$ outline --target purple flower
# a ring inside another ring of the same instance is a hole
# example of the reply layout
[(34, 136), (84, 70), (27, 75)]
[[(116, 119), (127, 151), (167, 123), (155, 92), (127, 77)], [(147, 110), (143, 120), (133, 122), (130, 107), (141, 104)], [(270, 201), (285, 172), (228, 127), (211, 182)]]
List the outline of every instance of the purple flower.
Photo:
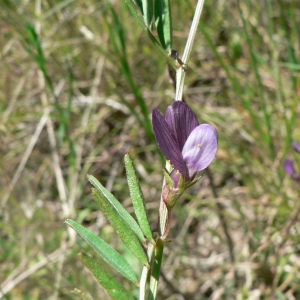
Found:
[[(174, 168), (175, 174), (178, 174), (178, 172), (184, 176), (186, 182), (190, 182), (194, 179), (197, 172), (205, 169), (214, 160), (218, 145), (218, 139), (217, 130), (212, 126), (208, 124), (201, 124), (200, 126), (195, 114), (188, 105), (180, 101), (175, 101), (167, 108), (165, 117), (160, 113), (158, 109), (153, 109), (152, 118), (153, 127), (155, 136), (161, 150)], [(175, 178), (175, 176), (170, 177)]]
[[(285, 170), (292, 178), (293, 179), (299, 182), (300, 182), (300, 175), (295, 169), (294, 165), (294, 161), (291, 159), (289, 158), (285, 160), (284, 165)], [(298, 142), (294, 142), (293, 141), (292, 146), (296, 152), (300, 153), (300, 144), (296, 143)]]
[(297, 151), (299, 154), (300, 152), (300, 144), (299, 144), (296, 142), (292, 142), (292, 146), (296, 152)]

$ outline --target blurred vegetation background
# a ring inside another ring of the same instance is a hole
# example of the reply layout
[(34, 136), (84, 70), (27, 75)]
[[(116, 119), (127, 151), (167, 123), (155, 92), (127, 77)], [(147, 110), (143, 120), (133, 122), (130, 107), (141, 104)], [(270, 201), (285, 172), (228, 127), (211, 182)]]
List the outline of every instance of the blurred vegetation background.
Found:
[[(135, 163), (146, 199), (153, 230), (155, 230), (161, 189), (163, 164), (147, 120), (153, 108), (158, 107), (162, 111), (173, 101), (174, 91), (167, 70), (167, 64), (139, 27), (123, 1), (114, 1), (90, 0), (6, 0), (0, 2), (0, 152), (0, 206), (0, 293), (3, 299), (75, 299), (74, 287), (89, 293), (96, 299), (109, 299), (76, 257), (80, 249), (93, 253), (63, 222), (67, 218), (72, 218), (90, 228), (124, 254), (140, 273), (141, 267), (122, 244), (92, 198), (86, 174), (94, 174), (132, 213), (132, 207), (126, 183), (123, 161), (124, 154), (129, 152)], [(205, 3), (199, 29), (188, 68), (184, 99), (194, 109), (201, 123), (210, 123), (219, 130), (219, 150), (215, 160), (200, 182), (182, 196), (175, 209), (170, 244), (166, 246), (158, 299), (300, 299), (299, 214), (299, 184), (285, 174), (282, 161), (288, 156), (296, 158), (291, 149), (291, 141), (300, 141), (299, 123), (300, 67), (300, 13), (298, 0), (233, 1), (213, 0)], [(197, 0), (173, 0), (172, 5), (174, 47), (179, 54), (183, 52)], [(224, 221), (228, 227), (229, 237), (224, 234)]]

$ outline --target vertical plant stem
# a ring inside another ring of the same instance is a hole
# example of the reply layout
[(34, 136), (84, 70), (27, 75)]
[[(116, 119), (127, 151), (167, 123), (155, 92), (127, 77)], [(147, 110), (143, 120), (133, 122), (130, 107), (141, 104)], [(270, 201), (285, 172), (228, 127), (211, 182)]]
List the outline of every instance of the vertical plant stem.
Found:
[[(145, 300), (146, 298), (146, 289), (148, 274), (150, 270), (145, 264), (143, 267), (143, 268), (140, 281), (140, 289), (139, 300)], [(151, 243), (150, 242), (148, 248), (147, 252), (147, 256), (150, 263), (151, 262), (155, 246)]]
[(154, 300), (156, 297), (161, 267), (164, 245), (165, 242), (161, 239), (159, 238), (156, 243), (155, 251), (154, 256), (151, 267), (150, 289), (149, 300)]
[[(182, 62), (186, 65), (187, 65), (190, 55), (195, 37), (199, 23), (202, 10), (204, 2), (204, 0), (198, 0), (194, 16), (189, 34), (189, 35), (185, 48), (182, 59)], [(176, 92), (175, 99), (181, 101), (182, 99), (183, 90), (186, 71), (184, 67), (185, 66), (179, 66), (176, 71)]]

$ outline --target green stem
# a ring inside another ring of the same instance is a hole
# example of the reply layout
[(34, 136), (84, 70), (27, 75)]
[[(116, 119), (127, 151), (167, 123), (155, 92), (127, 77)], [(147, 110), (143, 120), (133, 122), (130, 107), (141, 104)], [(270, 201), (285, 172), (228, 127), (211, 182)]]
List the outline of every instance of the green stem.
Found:
[[(202, 10), (204, 2), (204, 0), (198, 0), (197, 5), (194, 16), (189, 34), (189, 35), (185, 48), (182, 59), (182, 62), (186, 65), (187, 65), (190, 55), (195, 37), (199, 23)], [(182, 98), (184, 83), (186, 71), (184, 66), (178, 66), (180, 67), (176, 69), (176, 89), (175, 100), (182, 100)]]
[(153, 258), (151, 269), (150, 288), (149, 300), (155, 300), (156, 298), (158, 285), (161, 267), (163, 254), (164, 245), (164, 241), (163, 240), (159, 238), (156, 243), (154, 259)]
[[(148, 266), (144, 265), (143, 268), (140, 280), (140, 293), (139, 300), (145, 300), (146, 298), (146, 286), (147, 282), (148, 274), (150, 270)], [(147, 251), (148, 261), (151, 262), (155, 246), (151, 243), (149, 243), (148, 249)]]

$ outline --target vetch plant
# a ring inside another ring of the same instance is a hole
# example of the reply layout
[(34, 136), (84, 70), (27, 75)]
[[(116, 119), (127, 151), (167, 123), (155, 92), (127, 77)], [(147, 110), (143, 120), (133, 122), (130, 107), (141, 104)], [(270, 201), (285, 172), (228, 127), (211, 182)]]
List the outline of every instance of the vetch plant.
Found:
[[(177, 51), (172, 50), (172, 33), (170, 3), (168, 0), (156, 0), (155, 4), (150, 0), (136, 1), (137, 7), (134, 0), (125, 0), (135, 18), (170, 64), (176, 70), (176, 100), (167, 109), (165, 117), (155, 108), (152, 114), (152, 122), (154, 134), (161, 150), (167, 160), (159, 206), (158, 227), (154, 234), (150, 227), (144, 196), (140, 187), (133, 163), (128, 153), (124, 158), (128, 185), (136, 219), (131, 216), (121, 204), (94, 176), (88, 174), (88, 179), (93, 186), (92, 193), (94, 199), (126, 246), (137, 259), (143, 263), (140, 280), (136, 274), (133, 268), (125, 258), (98, 236), (73, 220), (66, 220), (67, 224), (71, 227), (104, 259), (100, 264), (86, 253), (82, 252), (80, 256), (83, 263), (110, 295), (113, 299), (122, 300), (135, 299), (132, 292), (128, 291), (111, 270), (112, 268), (139, 288), (139, 300), (156, 298), (164, 248), (170, 228), (171, 212), (177, 200), (185, 190), (194, 184), (200, 179), (196, 175), (209, 166), (216, 154), (218, 145), (218, 137), (217, 130), (209, 124), (199, 124), (196, 115), (186, 103), (181, 102), (185, 72), (185, 66), (188, 60), (203, 6), (203, 1), (198, 2), (190, 33), (182, 60), (177, 57)], [(152, 32), (156, 25), (159, 42), (155, 37)], [(86, 299), (90, 297), (80, 292), (80, 295)]]

